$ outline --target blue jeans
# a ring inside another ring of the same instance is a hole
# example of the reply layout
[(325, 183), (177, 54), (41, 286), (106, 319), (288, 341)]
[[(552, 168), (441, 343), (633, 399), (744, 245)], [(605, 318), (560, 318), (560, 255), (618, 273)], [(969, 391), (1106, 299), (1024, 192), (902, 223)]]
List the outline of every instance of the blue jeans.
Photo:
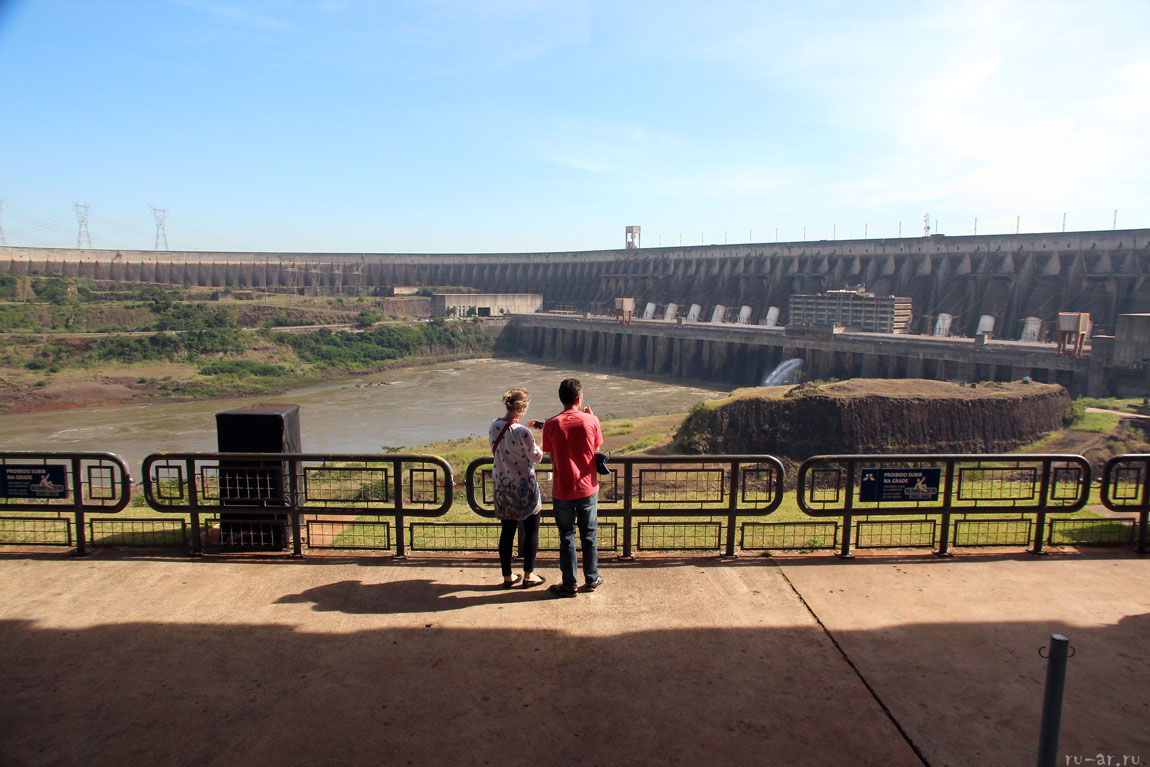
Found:
[(597, 493), (585, 498), (572, 500), (554, 500), (553, 504), (554, 516), (558, 527), (560, 539), (560, 565), (563, 585), (570, 588), (576, 588), (578, 584), (577, 575), (577, 560), (575, 548), (575, 527), (577, 522), (580, 536), (583, 561), (582, 565), (585, 582), (592, 583), (598, 578), (597, 523)]

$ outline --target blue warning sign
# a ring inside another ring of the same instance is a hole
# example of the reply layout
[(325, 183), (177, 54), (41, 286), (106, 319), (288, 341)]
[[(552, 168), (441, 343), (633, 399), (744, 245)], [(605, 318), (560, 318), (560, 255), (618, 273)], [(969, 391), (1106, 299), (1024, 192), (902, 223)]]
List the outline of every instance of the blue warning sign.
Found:
[(906, 502), (934, 500), (938, 498), (939, 492), (941, 469), (884, 469), (862, 468), (861, 473), (859, 498), (860, 502)]

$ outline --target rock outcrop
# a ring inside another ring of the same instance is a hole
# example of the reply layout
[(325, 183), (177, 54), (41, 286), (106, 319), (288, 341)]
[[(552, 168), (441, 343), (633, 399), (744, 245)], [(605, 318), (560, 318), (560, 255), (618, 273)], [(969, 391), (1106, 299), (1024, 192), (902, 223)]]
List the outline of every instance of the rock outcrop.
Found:
[(884, 453), (1002, 453), (1060, 428), (1072, 399), (1063, 387), (1049, 384), (997, 383), (974, 386), (915, 379), (907, 380), (854, 379), (830, 384), (741, 389), (722, 400), (705, 403), (693, 410), (676, 434), (675, 447), (684, 453), (767, 454), (797, 462), (819, 454)]

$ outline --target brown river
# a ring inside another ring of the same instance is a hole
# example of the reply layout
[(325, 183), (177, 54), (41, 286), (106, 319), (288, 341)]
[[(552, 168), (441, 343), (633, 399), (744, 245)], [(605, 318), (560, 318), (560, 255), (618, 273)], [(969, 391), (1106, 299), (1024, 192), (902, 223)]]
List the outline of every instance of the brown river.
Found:
[(110, 451), (124, 457), (136, 477), (143, 457), (152, 452), (216, 451), (215, 413), (259, 402), (298, 403), (304, 452), (368, 453), (387, 448), (410, 448), (428, 443), (484, 434), (492, 418), (504, 413), (499, 398), (508, 387), (526, 386), (533, 398), (528, 417), (545, 418), (561, 409), (556, 392), (561, 379), (575, 376), (583, 382), (585, 401), (601, 418), (621, 418), (687, 411), (697, 401), (719, 397), (725, 390), (540, 365), (518, 360), (475, 359), (423, 367), (401, 369), (371, 376), (297, 388), (283, 394), (251, 398), (172, 403), (147, 403), (58, 411), (0, 415), (0, 450), (73, 451)]

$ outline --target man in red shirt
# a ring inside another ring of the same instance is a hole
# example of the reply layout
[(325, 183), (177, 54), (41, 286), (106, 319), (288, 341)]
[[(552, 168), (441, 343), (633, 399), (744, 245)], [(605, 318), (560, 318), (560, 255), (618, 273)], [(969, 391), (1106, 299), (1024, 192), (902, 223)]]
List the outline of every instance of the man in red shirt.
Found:
[(599, 487), (595, 455), (603, 440), (599, 419), (583, 403), (582, 388), (579, 379), (569, 378), (560, 383), (559, 396), (565, 410), (545, 422), (542, 434), (542, 449), (550, 454), (553, 467), (553, 509), (560, 535), (560, 565), (563, 582), (548, 589), (557, 596), (574, 597), (577, 592), (577, 560), (575, 548), (575, 528), (577, 523), (581, 542), (585, 590), (593, 591), (604, 583), (597, 570), (597, 498)]

